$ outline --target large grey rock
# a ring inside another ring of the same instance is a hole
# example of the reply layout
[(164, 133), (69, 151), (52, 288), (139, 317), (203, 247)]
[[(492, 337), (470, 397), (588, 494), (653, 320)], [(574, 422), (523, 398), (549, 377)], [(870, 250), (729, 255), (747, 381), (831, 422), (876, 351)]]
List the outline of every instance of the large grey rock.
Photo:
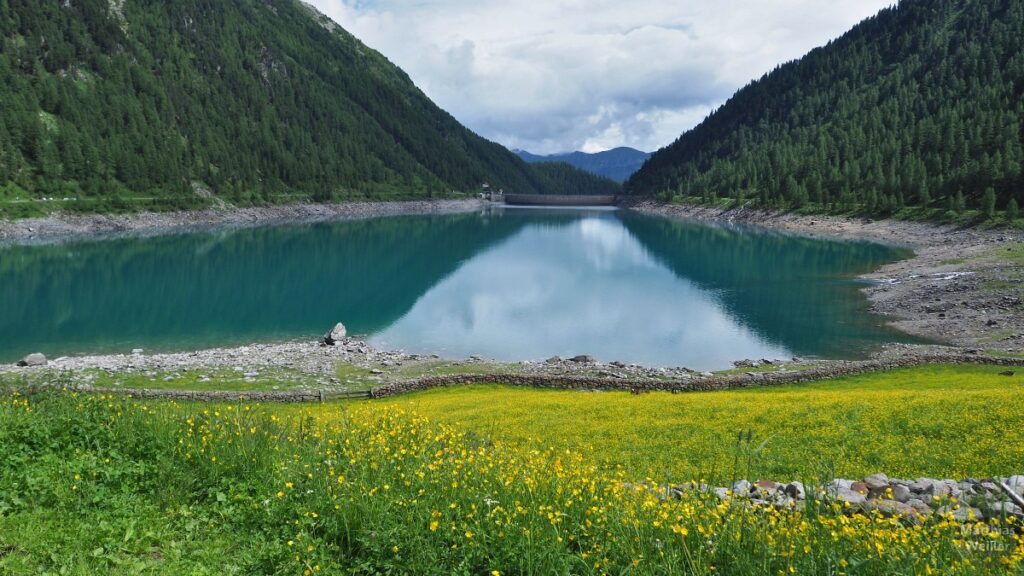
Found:
[(1021, 508), (1014, 504), (1009, 502), (999, 502), (991, 505), (987, 515), (988, 518), (1001, 517), (1004, 515), (1021, 515), (1022, 511)]
[(833, 493), (841, 489), (851, 489), (853, 482), (852, 480), (844, 479), (835, 479), (825, 484), (825, 489), (831, 493)]
[(1016, 492), (1019, 496), (1020, 495), (1024, 496), (1024, 475), (1018, 475), (1007, 478), (1005, 481), (1006, 485)]
[(580, 363), (590, 364), (595, 363), (595, 359), (589, 355), (578, 355), (571, 358), (570, 359), (571, 362)]
[(26, 356), (17, 363), (18, 366), (23, 367), (45, 366), (48, 362), (46, 357), (41, 353), (33, 353)]
[(906, 503), (913, 508), (917, 512), (921, 514), (928, 515), (932, 514), (932, 510), (930, 506), (921, 499), (912, 498)]
[(947, 498), (960, 498), (962, 494), (962, 490), (960, 488), (959, 483), (953, 480), (947, 480), (949, 479), (940, 481), (935, 484), (935, 488), (934, 495)]
[(734, 483), (731, 488), (733, 493), (737, 495), (748, 495), (751, 491), (752, 486), (750, 482), (746, 480), (739, 480)]
[(912, 494), (909, 488), (901, 484), (892, 485), (892, 499), (898, 502), (907, 503), (911, 498)]
[(790, 497), (799, 500), (804, 500), (806, 496), (805, 487), (800, 481), (794, 481), (785, 486), (784, 493)]
[(835, 497), (838, 501), (844, 502), (856, 506), (864, 505), (867, 501), (867, 497), (863, 493), (847, 488), (838, 488)]
[(913, 515), (917, 514), (916, 510), (908, 504), (892, 500), (879, 500), (874, 502), (873, 507), (886, 515), (891, 516), (909, 517)]
[(945, 514), (952, 513), (953, 518), (958, 522), (979, 521), (984, 518), (982, 512), (978, 509), (970, 507), (954, 506), (944, 506), (935, 511), (939, 514)]
[(324, 344), (331, 346), (335, 345), (335, 344), (344, 340), (347, 334), (347, 330), (343, 323), (338, 322), (337, 325), (324, 335), (323, 340)]
[(889, 479), (887, 475), (883, 474), (873, 474), (866, 477), (864, 481), (867, 485), (869, 489), (873, 491), (878, 490), (883, 490), (889, 486)]

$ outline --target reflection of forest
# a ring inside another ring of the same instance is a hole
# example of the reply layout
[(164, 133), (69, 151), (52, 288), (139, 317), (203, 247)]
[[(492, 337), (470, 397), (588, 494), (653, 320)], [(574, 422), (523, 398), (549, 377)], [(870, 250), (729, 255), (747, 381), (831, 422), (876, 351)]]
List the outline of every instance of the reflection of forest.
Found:
[(131, 342), (206, 344), (311, 334), (342, 319), (354, 333), (367, 333), (383, 328), (403, 315), (419, 296), (469, 258), (517, 232), (527, 221), (498, 214), (481, 217), (475, 214), (429, 217), (402, 217), (305, 226), (288, 226), (51, 246), (14, 247), (0, 252), (0, 302), (5, 303), (0, 318), (0, 354), (7, 360), (28, 349), (95, 350)]
[(745, 228), (706, 225), (626, 213), (620, 215), (622, 222), (650, 253), (679, 277), (689, 280), (711, 293), (736, 320), (769, 341), (806, 354), (843, 357), (849, 355), (851, 340), (865, 344), (893, 340), (896, 332), (879, 327), (879, 318), (868, 314), (866, 300), (857, 294), (858, 286), (847, 280), (909, 255), (909, 251), (863, 242), (825, 241)]

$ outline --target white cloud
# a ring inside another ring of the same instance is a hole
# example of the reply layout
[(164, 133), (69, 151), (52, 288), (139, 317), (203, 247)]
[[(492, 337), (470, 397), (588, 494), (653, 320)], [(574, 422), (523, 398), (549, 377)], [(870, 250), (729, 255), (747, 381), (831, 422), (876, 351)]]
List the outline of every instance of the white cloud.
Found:
[(894, 0), (688, 0), (557, 0), (505, 2), (494, 0), (440, 0), (431, 2), (394, 0), (309, 0), (351, 32), (401, 66), (432, 99), (473, 130), (504, 145), (545, 153), (582, 149), (595, 151), (625, 144), (650, 151), (668, 144), (747, 82), (844, 32), (857, 22), (892, 4)]

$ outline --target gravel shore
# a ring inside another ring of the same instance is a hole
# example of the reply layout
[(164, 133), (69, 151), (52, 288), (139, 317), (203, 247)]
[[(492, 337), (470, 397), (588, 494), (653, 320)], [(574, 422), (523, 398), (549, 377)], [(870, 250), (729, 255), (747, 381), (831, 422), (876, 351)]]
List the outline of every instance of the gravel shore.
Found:
[(916, 254), (913, 258), (888, 265), (863, 277), (875, 281), (864, 289), (871, 303), (872, 311), (890, 317), (892, 326), (910, 334), (955, 347), (1012, 352), (1024, 351), (1024, 237), (1017, 230), (986, 230), (937, 225), (932, 223), (800, 215), (743, 208), (726, 210), (701, 206), (640, 202), (630, 208), (644, 213), (695, 220), (740, 223), (817, 237), (868, 240), (911, 247)]
[(121, 215), (83, 215), (56, 213), (46, 217), (14, 220), (0, 220), (0, 244), (51, 243), (78, 239), (128, 235), (149, 236), (175, 232), (184, 232), (209, 228), (236, 228), (291, 223), (301, 223), (400, 215), (456, 213), (474, 211), (489, 204), (481, 199), (435, 200), (411, 201), (327, 203), (319, 204), (301, 203), (242, 208), (209, 209), (194, 211), (160, 212), (144, 212)]

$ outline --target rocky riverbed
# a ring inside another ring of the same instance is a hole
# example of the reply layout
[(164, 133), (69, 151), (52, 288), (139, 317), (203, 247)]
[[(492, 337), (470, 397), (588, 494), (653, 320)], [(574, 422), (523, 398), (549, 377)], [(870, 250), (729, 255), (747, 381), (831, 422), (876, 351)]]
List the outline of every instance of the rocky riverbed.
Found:
[(912, 247), (915, 253), (913, 258), (888, 265), (863, 277), (873, 282), (864, 288), (873, 311), (890, 317), (893, 326), (907, 333), (956, 347), (1024, 353), (1024, 235), (1018, 230), (988, 230), (937, 225), (932, 223), (804, 215), (740, 208), (727, 210), (696, 205), (641, 202), (630, 207), (641, 212), (679, 218), (753, 225), (819, 237), (875, 241)]

